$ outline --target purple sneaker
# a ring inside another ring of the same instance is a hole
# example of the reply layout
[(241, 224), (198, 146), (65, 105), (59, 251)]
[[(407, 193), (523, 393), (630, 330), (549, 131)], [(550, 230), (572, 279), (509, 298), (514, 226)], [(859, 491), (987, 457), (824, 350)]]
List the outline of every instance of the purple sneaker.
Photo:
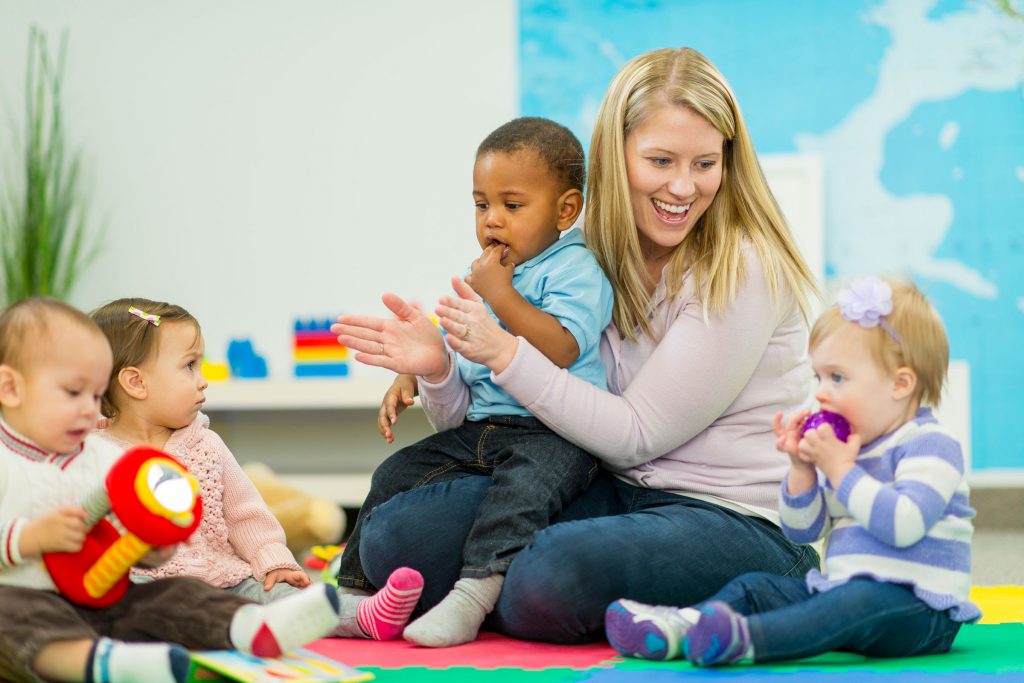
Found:
[(699, 666), (709, 666), (729, 663), (741, 658), (751, 645), (745, 617), (735, 612), (726, 602), (714, 601), (700, 606), (700, 618), (687, 633), (683, 641), (683, 650), (686, 658), (692, 663)]
[[(685, 617), (688, 610), (673, 607), (649, 605), (626, 599), (620, 599), (610, 604), (605, 613), (605, 627), (608, 640), (612, 647), (625, 656), (650, 660), (669, 660), (681, 657), (680, 643), (693, 622)], [(699, 614), (692, 610), (694, 618)]]

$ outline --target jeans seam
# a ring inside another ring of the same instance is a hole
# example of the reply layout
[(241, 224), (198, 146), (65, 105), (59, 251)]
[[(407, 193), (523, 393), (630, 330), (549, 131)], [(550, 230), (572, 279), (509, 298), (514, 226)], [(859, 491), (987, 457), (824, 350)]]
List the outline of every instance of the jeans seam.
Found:
[(477, 441), (476, 452), (477, 465), (486, 469), (494, 469), (488, 466), (484, 461), (483, 455), (485, 451), (485, 442), (492, 432), (497, 429), (497, 425), (492, 424), (488, 424), (483, 429)]

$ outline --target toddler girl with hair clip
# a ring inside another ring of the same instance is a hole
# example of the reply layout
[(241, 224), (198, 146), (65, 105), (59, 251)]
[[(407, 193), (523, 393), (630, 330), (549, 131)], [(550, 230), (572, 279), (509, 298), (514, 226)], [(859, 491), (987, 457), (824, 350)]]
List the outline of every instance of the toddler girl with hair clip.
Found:
[(853, 282), (813, 326), (809, 343), (812, 366), (818, 382), (816, 397), (822, 410), (843, 416), (849, 424), (849, 434), (830, 423), (809, 423), (810, 411), (800, 411), (784, 423), (781, 412), (773, 419), (778, 449), (788, 454), (792, 463), (780, 489), (779, 507), (783, 530), (794, 542), (809, 543), (827, 536), (824, 574), (812, 569), (805, 578), (751, 572), (737, 577), (704, 603), (686, 608), (651, 606), (628, 600), (615, 601), (605, 613), (609, 642), (625, 655), (651, 659), (685, 658), (700, 666), (751, 660), (758, 662), (809, 657), (836, 649), (876, 657), (900, 657), (948, 652), (962, 624), (980, 618), (979, 609), (969, 601), (973, 509), (969, 506), (963, 459), (958, 441), (937, 423), (930, 406), (938, 406), (948, 364), (948, 343), (940, 318), (915, 286), (871, 277)]
[[(102, 412), (111, 422), (101, 435), (123, 448), (144, 443), (174, 454), (198, 480), (205, 513), (198, 529), (167, 563), (155, 569), (133, 570), (133, 580), (142, 581), (186, 574), (259, 603), (271, 602), (310, 585), (311, 581), (287, 548), (284, 531), (221, 438), (209, 428), (209, 418), (200, 412), (208, 384), (200, 371), (205, 346), (198, 321), (181, 306), (138, 298), (124, 298), (108, 303), (90, 314), (112, 346), (114, 361), (109, 386), (102, 400)], [(386, 589), (372, 597), (341, 595), (340, 625), (369, 637), (388, 640), (399, 636), (422, 591), (422, 577), (412, 569), (400, 568), (393, 573)]]

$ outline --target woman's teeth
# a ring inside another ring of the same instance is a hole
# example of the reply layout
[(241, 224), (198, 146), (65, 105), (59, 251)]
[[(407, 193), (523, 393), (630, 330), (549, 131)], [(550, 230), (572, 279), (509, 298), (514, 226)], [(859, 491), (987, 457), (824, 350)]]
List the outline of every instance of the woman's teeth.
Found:
[(685, 214), (690, 208), (691, 204), (680, 205), (672, 204), (668, 204), (659, 200), (655, 199), (653, 201), (656, 207), (663, 211), (673, 214)]

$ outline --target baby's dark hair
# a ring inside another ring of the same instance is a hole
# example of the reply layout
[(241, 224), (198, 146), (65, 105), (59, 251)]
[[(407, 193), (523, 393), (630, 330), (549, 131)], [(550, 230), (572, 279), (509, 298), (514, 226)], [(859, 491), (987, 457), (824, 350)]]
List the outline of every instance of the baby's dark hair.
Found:
[(482, 141), (477, 150), (477, 158), (492, 152), (512, 153), (526, 149), (534, 150), (547, 165), (554, 178), (565, 185), (567, 189), (576, 189), (582, 192), (585, 184), (586, 172), (583, 148), (576, 136), (567, 128), (549, 119), (538, 117), (522, 117), (507, 122), (492, 132)]

